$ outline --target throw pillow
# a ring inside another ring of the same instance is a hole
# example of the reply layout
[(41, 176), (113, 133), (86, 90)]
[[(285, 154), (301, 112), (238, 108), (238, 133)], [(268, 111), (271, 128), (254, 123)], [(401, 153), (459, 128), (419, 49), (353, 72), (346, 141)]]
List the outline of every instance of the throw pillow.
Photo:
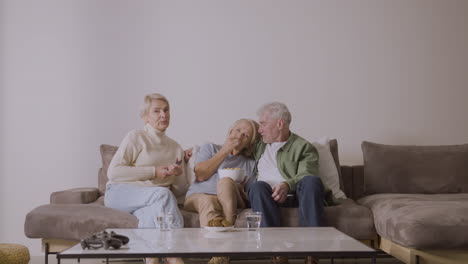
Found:
[(340, 181), (338, 169), (336, 165), (335, 161), (330, 150), (329, 138), (324, 137), (312, 142), (312, 143), (317, 150), (319, 155), (319, 175), (324, 185), (326, 185), (332, 192), (335, 203), (342, 199), (346, 199), (346, 195), (340, 188)]

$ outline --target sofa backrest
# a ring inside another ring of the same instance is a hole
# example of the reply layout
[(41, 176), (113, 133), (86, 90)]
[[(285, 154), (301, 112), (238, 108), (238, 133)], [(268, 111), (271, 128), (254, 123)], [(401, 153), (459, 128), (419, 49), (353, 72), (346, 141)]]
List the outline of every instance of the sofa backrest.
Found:
[(435, 194), (440, 193), (468, 193), (468, 144), (460, 145), (434, 146), (403, 146), (378, 144), (364, 141), (362, 147), (364, 162), (363, 173), (364, 183), (364, 194), (389, 193)]
[(342, 166), (343, 177), (346, 195), (353, 200), (357, 200), (365, 195), (364, 190), (364, 165), (355, 165), (353, 166)]

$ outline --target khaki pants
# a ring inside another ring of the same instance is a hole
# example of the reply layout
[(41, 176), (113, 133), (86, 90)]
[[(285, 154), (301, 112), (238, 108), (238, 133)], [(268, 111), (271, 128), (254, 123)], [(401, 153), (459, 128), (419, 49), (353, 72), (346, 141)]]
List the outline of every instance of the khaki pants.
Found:
[(207, 226), (208, 221), (216, 217), (222, 217), (234, 224), (237, 216), (237, 208), (243, 209), (247, 206), (237, 184), (230, 178), (223, 178), (217, 182), (217, 195), (206, 194), (202, 193), (195, 193), (186, 198), (184, 205), (185, 210), (198, 213), (201, 227)]

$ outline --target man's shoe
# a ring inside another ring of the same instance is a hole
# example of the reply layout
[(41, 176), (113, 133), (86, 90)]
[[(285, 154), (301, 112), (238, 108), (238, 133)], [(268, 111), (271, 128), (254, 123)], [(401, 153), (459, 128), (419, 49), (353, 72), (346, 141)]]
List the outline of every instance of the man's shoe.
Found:
[(305, 259), (305, 264), (319, 264), (319, 260), (311, 256), (307, 256)]
[(209, 260), (208, 264), (229, 264), (230, 262), (230, 261), (229, 257), (213, 257)]
[(289, 264), (288, 257), (286, 256), (274, 256), (276, 257), (272, 257), (272, 264)]

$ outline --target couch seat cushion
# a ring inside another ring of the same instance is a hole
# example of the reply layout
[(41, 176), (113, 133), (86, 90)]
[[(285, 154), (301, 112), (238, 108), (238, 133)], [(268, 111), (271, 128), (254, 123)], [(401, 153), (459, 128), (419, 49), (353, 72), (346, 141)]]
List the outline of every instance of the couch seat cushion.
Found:
[[(113, 209), (100, 205), (103, 199), (98, 199), (94, 204), (50, 204), (37, 207), (27, 214), (25, 222), (25, 233), (27, 237), (32, 238), (60, 239), (71, 240), (80, 240), (94, 233), (109, 228), (138, 228), (138, 218), (129, 213)], [(186, 227), (199, 227), (199, 223), (198, 214), (188, 212), (181, 210)]]
[(32, 238), (64, 239), (67, 240), (79, 240), (85, 238), (93, 233), (101, 231), (107, 228), (135, 228), (139, 225), (136, 217), (128, 213), (98, 205), (86, 204), (50, 204), (37, 207), (27, 214), (25, 222), (25, 233), (27, 237)]
[[(334, 227), (346, 234), (356, 239), (375, 239), (377, 235), (375, 231), (372, 214), (369, 208), (357, 204), (350, 199), (345, 199), (340, 205), (325, 207), (325, 222), (326, 226)], [(281, 208), (281, 220), (282, 226), (293, 227), (298, 227), (299, 225), (298, 208)], [(245, 214), (252, 209), (245, 209), (238, 215), (238, 219), (236, 221), (236, 227), (246, 227)]]
[(403, 246), (420, 249), (429, 249), (433, 248), (442, 249), (464, 248), (468, 247), (468, 193), (463, 193), (459, 194), (434, 194), (430, 195), (420, 194), (377, 194), (364, 197), (358, 200), (358, 203), (370, 208), (372, 211), (377, 232), (381, 236)]

